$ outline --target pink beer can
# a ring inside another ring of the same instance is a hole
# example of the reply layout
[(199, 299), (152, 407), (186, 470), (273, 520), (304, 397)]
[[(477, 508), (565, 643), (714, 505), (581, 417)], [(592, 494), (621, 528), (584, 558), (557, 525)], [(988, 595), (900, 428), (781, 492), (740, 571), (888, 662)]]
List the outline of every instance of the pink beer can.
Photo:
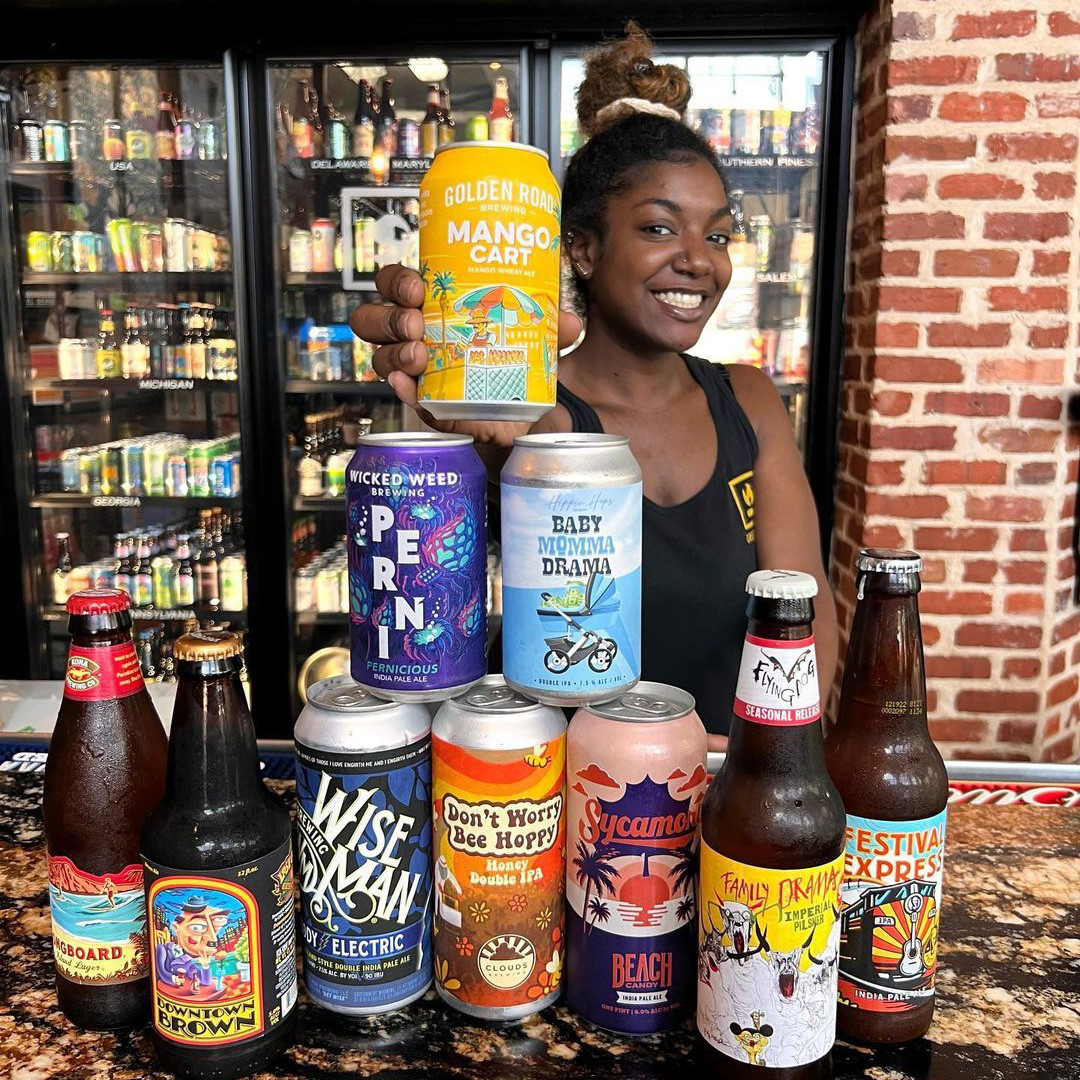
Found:
[(569, 725), (567, 744), (567, 1002), (583, 1017), (602, 1028), (622, 1034), (642, 1035), (674, 1029), (695, 1009), (697, 978), (697, 828), (707, 784), (706, 734), (690, 693), (661, 683), (641, 682), (615, 699), (579, 709)]

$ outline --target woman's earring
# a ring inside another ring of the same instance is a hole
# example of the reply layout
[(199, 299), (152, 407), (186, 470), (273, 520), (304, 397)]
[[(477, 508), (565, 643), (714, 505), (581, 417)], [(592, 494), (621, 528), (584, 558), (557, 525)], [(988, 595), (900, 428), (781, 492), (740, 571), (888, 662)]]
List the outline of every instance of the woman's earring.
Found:
[(587, 271), (580, 266), (577, 262), (572, 262), (573, 267), (580, 277), (587, 280), (589, 278), (591, 271)]

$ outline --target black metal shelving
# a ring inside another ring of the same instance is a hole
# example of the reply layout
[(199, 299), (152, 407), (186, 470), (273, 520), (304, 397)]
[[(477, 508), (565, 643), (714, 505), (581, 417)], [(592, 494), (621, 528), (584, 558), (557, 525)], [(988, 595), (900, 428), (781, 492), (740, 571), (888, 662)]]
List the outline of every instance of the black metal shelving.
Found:
[(287, 394), (306, 395), (324, 393), (372, 398), (382, 400), (393, 400), (397, 397), (391, 386), (383, 381), (310, 380), (290, 379), (286, 382), (285, 390)]
[(329, 512), (344, 513), (346, 502), (344, 497), (321, 496), (315, 497), (295, 496), (293, 500), (293, 508), (296, 513), (315, 512)]
[[(182, 622), (192, 618), (202, 621), (207, 620), (216, 620), (227, 621), (235, 625), (247, 625), (247, 610), (229, 611), (206, 604), (195, 604), (188, 606), (173, 608), (141, 607), (133, 607), (131, 611), (133, 622)], [(66, 610), (62, 607), (53, 605), (42, 610), (42, 619), (51, 624), (65, 624), (68, 617)]]
[(232, 271), (164, 271), (157, 273), (129, 272), (85, 272), (79, 273), (57, 272), (26, 272), (22, 273), (22, 286), (84, 286), (88, 289), (109, 289), (129, 286), (131, 291), (148, 292), (158, 289), (176, 291), (181, 291), (218, 285), (228, 287), (232, 279)]
[(240, 496), (193, 496), (175, 497), (152, 495), (92, 495), (73, 492), (57, 492), (34, 495), (29, 500), (29, 507), (36, 509), (118, 509), (157, 506), (176, 508), (187, 507), (196, 509), (239, 504)]
[(88, 390), (148, 392), (163, 391), (190, 391), (195, 392), (225, 390), (238, 391), (238, 379), (197, 379), (169, 377), (122, 378), (123, 377), (93, 379), (32, 378), (25, 381), (23, 388), (24, 392), (39, 391), (84, 391)]

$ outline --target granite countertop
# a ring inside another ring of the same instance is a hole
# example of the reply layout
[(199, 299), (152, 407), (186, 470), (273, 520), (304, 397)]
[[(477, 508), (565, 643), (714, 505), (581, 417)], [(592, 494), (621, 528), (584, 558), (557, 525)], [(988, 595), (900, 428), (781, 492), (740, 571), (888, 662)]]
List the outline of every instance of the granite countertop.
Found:
[[(1080, 809), (959, 805), (950, 808), (937, 1015), (928, 1036), (906, 1047), (872, 1051), (838, 1042), (833, 1055), (835, 1080), (1065, 1080), (1080, 1074)], [(431, 993), (403, 1011), (374, 1018), (346, 1019), (317, 1008), (301, 996), (299, 1042), (264, 1076), (269, 1080), (385, 1074), (399, 1080), (496, 1080), (542, 1076), (547, 1080), (617, 1077), (680, 1080), (697, 1075), (693, 1027), (671, 1035), (633, 1039), (616, 1037), (597, 1030), (560, 1005), (520, 1022), (499, 1025), (471, 1021), (445, 1007)], [(46, 873), (40, 814), (41, 774), (0, 773), (0, 1077), (29, 1080), (63, 1077), (73, 1080), (134, 1080), (158, 1075), (146, 1030), (117, 1035), (78, 1032), (63, 1017), (54, 997)]]

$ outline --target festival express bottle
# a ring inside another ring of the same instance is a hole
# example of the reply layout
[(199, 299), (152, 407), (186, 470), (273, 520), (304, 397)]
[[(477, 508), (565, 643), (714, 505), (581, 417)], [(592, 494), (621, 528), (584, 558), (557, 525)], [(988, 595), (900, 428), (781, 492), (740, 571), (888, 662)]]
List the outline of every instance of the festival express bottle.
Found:
[(138, 836), (143, 822), (163, 792), (167, 746), (165, 734), (145, 687), (131, 637), (130, 599), (118, 589), (94, 589), (75, 593), (66, 600), (71, 636), (63, 698), (46, 765), (43, 815), (49, 867), (50, 897), (58, 1001), (66, 1016), (79, 1026), (101, 1030), (133, 1026), (145, 1022), (149, 1005), (147, 924)]
[(838, 718), (825, 743), (826, 761), (848, 812), (839, 967), (838, 1031), (847, 1038), (873, 1043), (894, 1043), (914, 1039), (926, 1033), (933, 1015), (948, 789), (946, 768), (928, 730), (922, 641), (918, 605), (921, 559), (911, 551), (865, 549), (857, 557), (857, 604), (849, 641)]
[(240, 678), (242, 646), (238, 637), (227, 631), (197, 631), (178, 638), (173, 649), (178, 677), (164, 798), (147, 820), (141, 837), (150, 928), (153, 1041), (162, 1064), (181, 1077), (232, 1078), (260, 1070), (292, 1042), (296, 1023), (297, 984), (290, 815), (284, 805), (261, 780), (255, 733)]
[(699, 896), (699, 975), (697, 1025), (709, 1057), (725, 1077), (759, 1077), (762, 1065), (784, 1080), (804, 1080), (828, 1076), (834, 1038), (845, 817), (840, 797), (826, 770), (820, 719), (820, 697), (812, 625), (816, 580), (798, 572), (761, 570), (747, 577), (749, 623), (738, 677), (728, 751), (724, 766), (712, 782), (703, 804)]

